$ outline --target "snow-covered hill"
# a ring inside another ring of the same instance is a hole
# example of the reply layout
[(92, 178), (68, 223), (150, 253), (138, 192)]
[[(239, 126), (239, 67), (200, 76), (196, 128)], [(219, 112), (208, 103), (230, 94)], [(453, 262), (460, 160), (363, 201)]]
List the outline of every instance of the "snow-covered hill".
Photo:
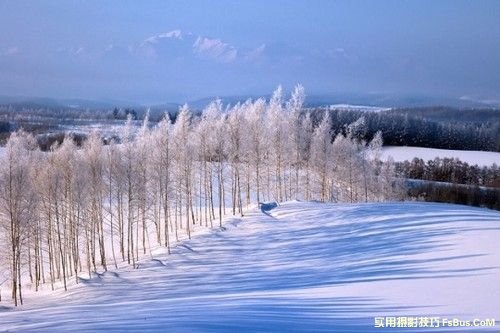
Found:
[(424, 161), (431, 160), (437, 157), (442, 158), (457, 158), (471, 165), (490, 166), (494, 164), (500, 165), (500, 153), (496, 152), (478, 151), (474, 151), (452, 150), (432, 148), (416, 147), (406, 147), (386, 146), (382, 148), (382, 158), (386, 159), (390, 156), (396, 161), (404, 161), (406, 160), (411, 161), (415, 157), (423, 159)]
[[(422, 203), (332, 204), (289, 202), (268, 211), (252, 210), (244, 218), (227, 220), (225, 229), (198, 236), (177, 246), (170, 256), (157, 252), (152, 259), (142, 261), (138, 269), (129, 268), (106, 273), (91, 280), (86, 280), (66, 293), (58, 291), (54, 294), (28, 295), (27, 305), (18, 310), (0, 309), (0, 331), (39, 332), (105, 332), (346, 332), (386, 332), (374, 326), (374, 316), (423, 316), (465, 320), (497, 318), (497, 332), (500, 315), (500, 212), (455, 205)], [(394, 327), (387, 332), (399, 332)]]

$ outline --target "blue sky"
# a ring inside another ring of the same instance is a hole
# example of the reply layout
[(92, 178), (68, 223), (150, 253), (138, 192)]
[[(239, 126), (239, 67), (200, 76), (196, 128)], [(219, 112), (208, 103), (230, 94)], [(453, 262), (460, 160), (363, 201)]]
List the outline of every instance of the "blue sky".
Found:
[(133, 1), (121, 0), (99, 1), (72, 0), (64, 1), (41, 1), (2, 0), (0, 7), (0, 95), (24, 95), (62, 98), (113, 99), (149, 103), (189, 100), (209, 96), (268, 94), (280, 83), (287, 89), (301, 82), (308, 94), (361, 93), (422, 94), (500, 100), (500, 1), (214, 1)]

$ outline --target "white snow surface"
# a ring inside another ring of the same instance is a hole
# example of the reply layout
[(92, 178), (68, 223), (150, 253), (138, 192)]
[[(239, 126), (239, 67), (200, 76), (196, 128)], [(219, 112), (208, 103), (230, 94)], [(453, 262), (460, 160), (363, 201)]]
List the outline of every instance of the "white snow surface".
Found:
[(224, 230), (215, 230), (179, 244), (170, 255), (156, 250), (153, 259), (142, 260), (138, 269), (124, 268), (108, 272), (74, 286), (67, 292), (58, 290), (41, 294), (28, 293), (24, 307), (14, 309), (0, 305), (0, 332), (287, 332), (408, 332), (412, 329), (382, 329), (374, 327), (374, 316), (433, 316), (470, 320), (477, 318), (496, 318), (497, 326), (489, 331), (499, 331), (500, 303), (500, 213), (492, 210), (447, 204), (417, 203), (327, 204), (295, 201), (286, 203), (268, 211), (253, 209), (242, 218), (227, 219)]
[(384, 146), (382, 149), (382, 159), (386, 160), (390, 156), (397, 162), (408, 160), (409, 161), (413, 160), (415, 157), (423, 159), (425, 161), (432, 160), (437, 157), (444, 158), (457, 158), (471, 165), (490, 166), (495, 163), (500, 166), (500, 152), (475, 151), (453, 150), (405, 146), (404, 147), (390, 146)]
[(334, 105), (329, 105), (329, 108), (332, 110), (356, 111), (371, 112), (375, 112), (388, 111), (392, 108), (373, 106), (358, 105), (344, 104), (332, 104)]

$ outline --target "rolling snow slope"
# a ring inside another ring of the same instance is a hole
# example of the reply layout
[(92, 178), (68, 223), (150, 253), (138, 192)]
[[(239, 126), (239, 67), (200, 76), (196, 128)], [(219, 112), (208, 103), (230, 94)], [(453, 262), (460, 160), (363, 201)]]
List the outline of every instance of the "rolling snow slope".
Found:
[(399, 330), (374, 328), (374, 316), (436, 316), (469, 320), (475, 318), (496, 318), (499, 332), (500, 305), (500, 212), (457, 205), (423, 203), (329, 204), (298, 202), (289, 202), (267, 211), (252, 210), (243, 218), (227, 219), (224, 230), (216, 230), (178, 245), (170, 256), (160, 251), (155, 252), (154, 259), (141, 261), (139, 269), (128, 268), (106, 273), (72, 288), (68, 293), (57, 291), (53, 294), (29, 295), (23, 309), (0, 309), (0, 331), (29, 332), (144, 332), (148, 331), (169, 332), (396, 332)]

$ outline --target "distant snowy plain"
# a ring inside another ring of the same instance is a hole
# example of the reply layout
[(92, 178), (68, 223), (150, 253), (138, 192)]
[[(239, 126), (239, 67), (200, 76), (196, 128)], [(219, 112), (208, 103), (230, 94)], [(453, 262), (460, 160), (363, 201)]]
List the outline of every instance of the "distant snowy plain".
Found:
[(415, 157), (420, 158), (426, 161), (435, 159), (436, 157), (443, 158), (456, 158), (471, 165), (490, 166), (495, 163), (500, 166), (500, 152), (474, 151), (450, 150), (433, 148), (413, 147), (409, 146), (405, 147), (395, 146), (384, 146), (382, 149), (382, 157), (385, 161), (390, 156), (397, 162), (406, 161), (404, 160), (412, 161)]
[(153, 252), (153, 258), (141, 260), (138, 269), (123, 267), (91, 279), (82, 278), (82, 283), (66, 292), (60, 291), (38, 294), (28, 293), (25, 306), (18, 309), (0, 308), (0, 332), (406, 332), (449, 331), (445, 329), (382, 329), (374, 327), (374, 316), (424, 316), (471, 319), (497, 318), (497, 326), (493, 328), (452, 329), (453, 332), (471, 331), (500, 331), (500, 213), (495, 211), (456, 205), (424, 203), (327, 204), (293, 201), (266, 211), (254, 208), (242, 218), (227, 219), (223, 230), (214, 230), (177, 245), (170, 256), (160, 249)]

